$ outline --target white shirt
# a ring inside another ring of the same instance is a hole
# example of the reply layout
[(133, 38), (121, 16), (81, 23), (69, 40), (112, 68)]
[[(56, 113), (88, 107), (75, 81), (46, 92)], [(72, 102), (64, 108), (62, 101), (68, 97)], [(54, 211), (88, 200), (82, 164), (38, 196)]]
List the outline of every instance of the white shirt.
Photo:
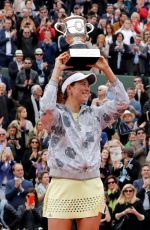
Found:
[[(6, 55), (12, 55), (11, 52), (11, 44), (10, 39), (8, 42), (7, 40), (6, 47)], [(5, 31), (6, 38), (11, 38), (10, 33), (10, 31)]]

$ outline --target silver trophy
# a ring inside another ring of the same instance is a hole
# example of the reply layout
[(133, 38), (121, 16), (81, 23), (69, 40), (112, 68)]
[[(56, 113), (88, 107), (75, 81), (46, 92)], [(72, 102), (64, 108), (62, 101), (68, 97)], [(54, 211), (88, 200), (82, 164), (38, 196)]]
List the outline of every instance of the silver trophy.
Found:
[[(74, 69), (79, 70), (83, 69), (84, 70), (88, 69), (90, 68), (86, 65), (93, 64), (97, 61), (100, 56), (100, 50), (96, 48), (89, 48), (88, 41), (87, 43), (88, 38), (88, 34), (92, 32), (94, 28), (93, 24), (87, 23), (85, 18), (81, 16), (76, 15), (74, 16), (66, 17), (63, 22), (59, 23), (59, 22), (55, 24), (55, 29), (59, 32), (63, 34), (67, 43), (69, 44), (69, 48), (68, 50), (70, 58), (66, 64), (70, 66), (74, 66)], [(89, 28), (89, 31), (86, 29)]]

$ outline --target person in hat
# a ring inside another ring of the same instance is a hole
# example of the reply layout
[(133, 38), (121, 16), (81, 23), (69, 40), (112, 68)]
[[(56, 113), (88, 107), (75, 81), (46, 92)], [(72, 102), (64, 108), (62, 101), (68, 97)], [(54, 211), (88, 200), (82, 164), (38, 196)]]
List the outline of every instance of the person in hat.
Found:
[(131, 112), (129, 110), (125, 110), (121, 117), (121, 121), (118, 127), (118, 131), (120, 138), (121, 143), (124, 145), (128, 142), (128, 138), (130, 133), (136, 128), (135, 123), (136, 125), (135, 120), (135, 115)]
[(64, 72), (64, 76), (61, 83), (61, 88), (64, 98), (64, 104), (56, 104), (58, 88), (60, 81), (60, 77), (63, 71), (72, 67), (65, 64), (69, 58), (68, 52), (64, 52), (57, 57), (55, 63), (51, 79), (45, 89), (43, 96), (40, 101), (41, 111), (41, 120), (46, 128), (51, 131), (49, 143), (49, 149), (48, 164), (50, 168), (50, 175), (52, 179), (47, 190), (44, 202), (43, 216), (48, 218), (48, 229), (51, 230), (53, 229), (70, 230), (71, 226), (72, 220), (76, 218), (78, 229), (97, 230), (100, 222), (101, 216), (105, 208), (103, 183), (101, 182), (99, 169), (100, 161), (100, 147), (99, 142), (102, 129), (114, 122), (128, 106), (128, 98), (125, 90), (122, 84), (113, 73), (104, 57), (100, 57), (94, 66), (103, 71), (107, 79), (112, 82), (111, 90), (114, 95), (114, 100), (106, 103), (99, 107), (90, 107), (85, 105), (90, 95), (90, 86), (96, 83), (96, 77), (94, 73), (84, 74), (81, 72)]
[(8, 70), (8, 71), (10, 78), (10, 84), (12, 91), (12, 96), (15, 100), (16, 98), (16, 85), (15, 80), (16, 82), (16, 77), (18, 73), (23, 67), (23, 51), (21, 50), (16, 50), (15, 55), (15, 57), (13, 61), (9, 63)]
[(32, 69), (35, 70), (38, 74), (39, 79), (39, 83), (42, 88), (43, 89), (44, 89), (46, 84), (48, 83), (48, 79), (50, 75), (50, 68), (49, 64), (45, 61), (43, 59), (43, 50), (41, 48), (37, 48), (35, 51), (35, 58), (32, 63)]

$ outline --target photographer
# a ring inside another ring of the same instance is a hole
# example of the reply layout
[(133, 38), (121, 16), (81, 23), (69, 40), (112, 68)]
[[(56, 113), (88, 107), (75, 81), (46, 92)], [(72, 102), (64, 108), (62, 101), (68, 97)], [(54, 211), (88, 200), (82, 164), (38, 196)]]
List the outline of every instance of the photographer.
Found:
[(26, 229), (31, 230), (35, 230), (39, 228), (41, 224), (41, 218), (39, 214), (36, 209), (37, 203), (38, 202), (37, 198), (37, 194), (35, 189), (28, 189), (25, 195), (25, 202), (24, 204), (19, 206), (17, 212), (20, 218), (20, 224), (21, 222), (19, 229), (20, 230)]

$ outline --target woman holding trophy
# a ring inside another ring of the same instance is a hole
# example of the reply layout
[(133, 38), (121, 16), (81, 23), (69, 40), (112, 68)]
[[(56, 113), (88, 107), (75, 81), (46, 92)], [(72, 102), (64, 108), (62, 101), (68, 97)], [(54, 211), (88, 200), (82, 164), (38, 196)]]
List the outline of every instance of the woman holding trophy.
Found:
[(76, 72), (70, 76), (64, 77), (62, 81), (61, 90), (64, 96), (64, 104), (60, 104), (56, 103), (57, 97), (58, 86), (62, 72), (67, 69), (73, 67), (65, 65), (69, 58), (68, 51), (57, 57), (51, 79), (46, 87), (40, 102), (41, 108), (41, 120), (45, 126), (51, 133), (49, 143), (49, 147), (48, 164), (50, 168), (50, 172), (51, 180), (45, 197), (43, 215), (48, 218), (48, 230), (54, 230), (58, 229), (65, 230), (71, 230), (72, 219), (76, 219), (78, 230), (98, 230), (102, 214), (105, 208), (103, 183), (101, 182), (99, 169), (100, 161), (100, 141), (101, 131), (106, 127), (114, 122), (123, 112), (128, 106), (128, 97), (122, 84), (113, 73), (104, 57), (100, 57), (94, 66), (103, 72), (108, 80), (111, 82), (111, 90), (114, 96), (114, 100), (107, 102), (99, 107), (90, 107), (85, 105), (90, 95), (90, 86), (96, 82), (96, 77), (92, 72), (86, 75), (80, 72)]

